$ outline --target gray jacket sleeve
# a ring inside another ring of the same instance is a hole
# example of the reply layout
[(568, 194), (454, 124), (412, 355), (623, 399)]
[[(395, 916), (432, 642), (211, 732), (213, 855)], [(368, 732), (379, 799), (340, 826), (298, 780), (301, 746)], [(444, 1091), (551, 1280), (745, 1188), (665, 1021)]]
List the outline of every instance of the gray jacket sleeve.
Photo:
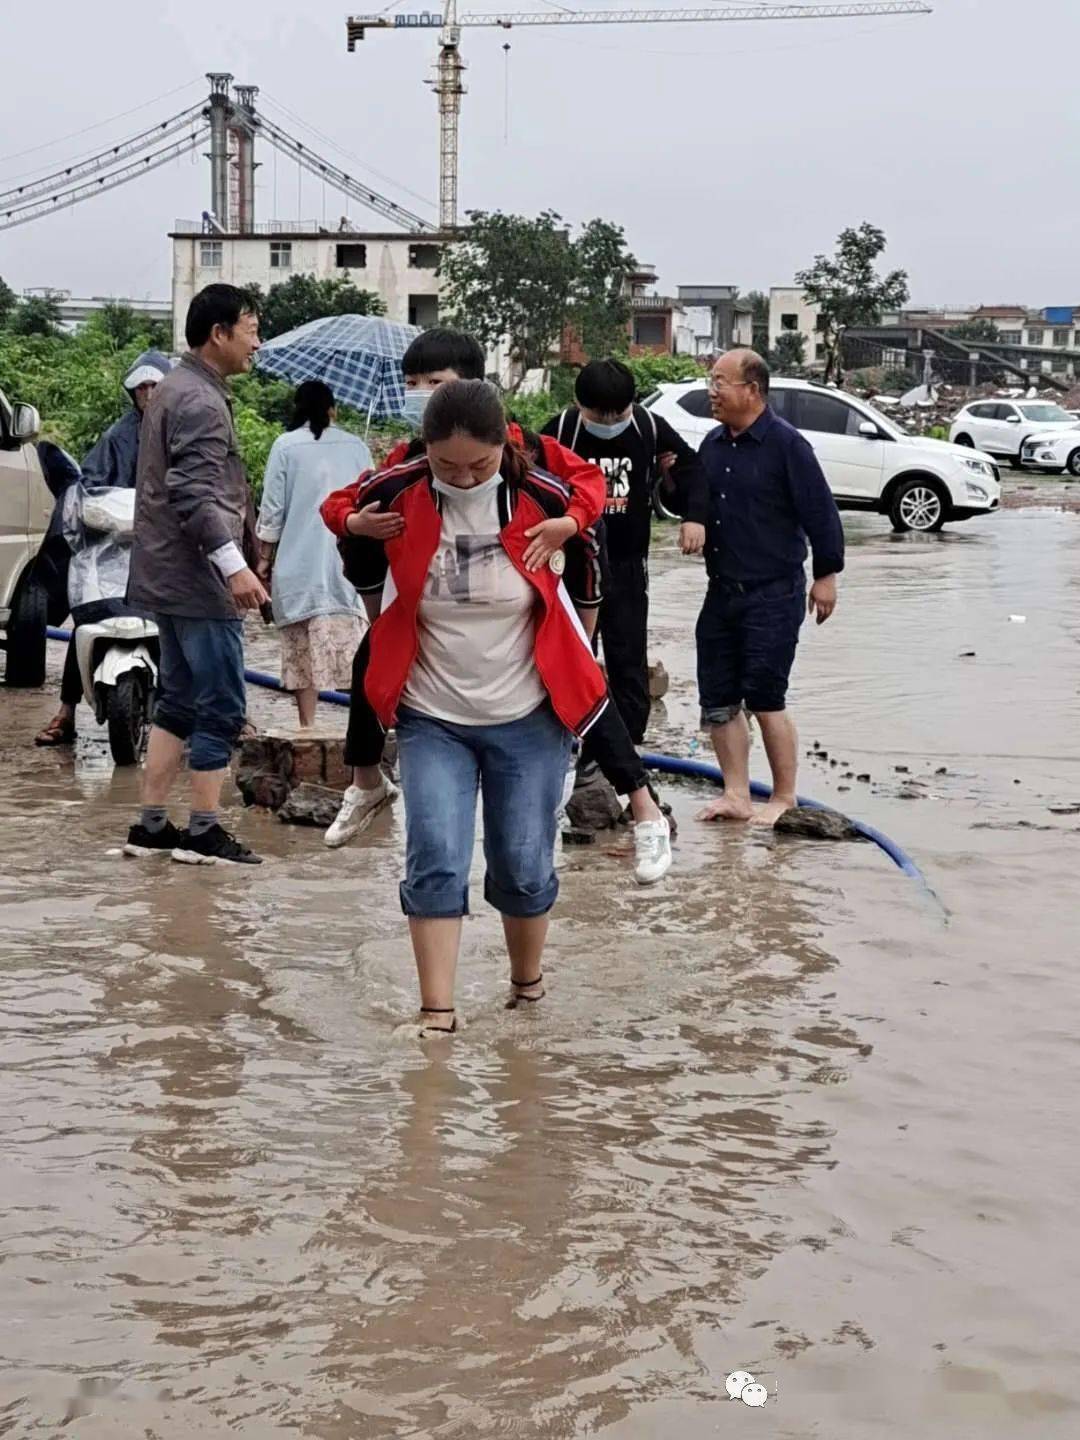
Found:
[(232, 437), (231, 421), (225, 408), (207, 404), (194, 396), (185, 396), (175, 412), (168, 417), (166, 437), (168, 464), (165, 476), (165, 488), (169, 504), (174, 508), (182, 528), (206, 556), (234, 540), (220, 499)]

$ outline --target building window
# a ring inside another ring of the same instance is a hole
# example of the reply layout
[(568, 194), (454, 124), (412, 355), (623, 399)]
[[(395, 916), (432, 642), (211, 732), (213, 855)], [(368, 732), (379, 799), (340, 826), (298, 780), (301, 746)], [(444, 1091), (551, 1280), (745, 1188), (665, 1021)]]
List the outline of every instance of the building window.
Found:
[(1068, 346), (1071, 332), (1067, 329), (1054, 329), (1053, 334), (1053, 344), (1055, 348), (1064, 348)]
[(822, 343), (817, 343), (815, 346), (815, 359), (820, 361), (826, 359), (826, 346)]
[(1027, 344), (1033, 346), (1042, 346), (1044, 342), (1044, 331), (1041, 329), (1030, 329), (1027, 333)]
[(336, 247), (336, 266), (340, 269), (367, 269), (367, 252), (366, 245), (361, 243), (338, 243)]
[(215, 240), (202, 240), (200, 244), (200, 268), (221, 268), (223, 261), (223, 246), (221, 241)]
[(270, 242), (270, 269), (288, 269), (292, 267), (292, 242)]
[(1068, 360), (1064, 357), (1059, 357), (1055, 356), (1051, 362), (1051, 368), (1053, 373), (1059, 374), (1066, 373), (1068, 366)]
[(826, 318), (823, 314), (818, 314), (815, 319), (815, 323), (814, 328), (816, 332), (821, 333), (825, 331), (826, 327)]
[(798, 332), (798, 314), (781, 314), (780, 320), (781, 329), (785, 331)]
[(409, 294), (407, 303), (408, 317), (408, 323), (427, 330), (437, 325), (439, 317), (437, 295), (423, 295)]
[(999, 336), (1001, 343), (1019, 345), (1022, 341), (1022, 332), (1018, 331), (1000, 331)]
[(409, 268), (435, 270), (438, 266), (441, 255), (441, 247), (435, 244), (421, 243), (409, 245), (408, 260)]

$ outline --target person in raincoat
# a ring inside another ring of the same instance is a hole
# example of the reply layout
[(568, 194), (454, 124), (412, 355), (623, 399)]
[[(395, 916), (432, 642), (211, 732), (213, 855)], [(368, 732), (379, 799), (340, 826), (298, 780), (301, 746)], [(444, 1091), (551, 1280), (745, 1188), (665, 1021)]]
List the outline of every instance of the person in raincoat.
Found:
[[(137, 357), (124, 380), (124, 388), (132, 405), (100, 438), (82, 461), (82, 487), (87, 493), (107, 489), (132, 489), (135, 485), (142, 415), (154, 387), (171, 369), (171, 361), (157, 350), (148, 350)], [(59, 710), (34, 740), (38, 746), (59, 746), (72, 744), (76, 738), (75, 710), (83, 692), (73, 632), (68, 648), (61, 684)], [(61, 523), (60, 508), (65, 502), (62, 494), (58, 499), (57, 529)], [(122, 591), (112, 599), (122, 603)]]

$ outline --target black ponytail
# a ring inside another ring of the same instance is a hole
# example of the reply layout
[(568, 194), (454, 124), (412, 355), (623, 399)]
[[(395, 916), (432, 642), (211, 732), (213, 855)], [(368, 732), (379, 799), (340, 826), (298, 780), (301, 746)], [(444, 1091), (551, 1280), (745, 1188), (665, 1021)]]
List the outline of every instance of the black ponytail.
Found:
[(330, 423), (330, 415), (335, 405), (334, 393), (323, 381), (310, 380), (304, 382), (297, 387), (294, 398), (294, 411), (288, 430), (294, 431), (308, 424), (315, 438), (319, 439)]

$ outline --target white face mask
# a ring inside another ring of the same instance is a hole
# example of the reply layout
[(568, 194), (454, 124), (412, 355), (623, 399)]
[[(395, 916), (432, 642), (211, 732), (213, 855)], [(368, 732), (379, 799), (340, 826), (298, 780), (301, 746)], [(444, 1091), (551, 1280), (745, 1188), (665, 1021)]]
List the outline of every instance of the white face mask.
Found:
[(602, 424), (583, 419), (583, 426), (589, 434), (599, 439), (610, 440), (616, 438), (625, 432), (630, 426), (632, 422), (632, 417), (628, 417), (620, 421), (609, 424)]
[(427, 405), (434, 391), (426, 389), (412, 388), (405, 391), (403, 410), (401, 414), (402, 420), (419, 430), (421, 426)]
[(432, 477), (434, 489), (442, 495), (461, 500), (468, 500), (490, 494), (492, 490), (497, 488), (502, 478), (498, 471), (488, 480), (467, 488), (462, 487), (440, 480), (433, 470)]

